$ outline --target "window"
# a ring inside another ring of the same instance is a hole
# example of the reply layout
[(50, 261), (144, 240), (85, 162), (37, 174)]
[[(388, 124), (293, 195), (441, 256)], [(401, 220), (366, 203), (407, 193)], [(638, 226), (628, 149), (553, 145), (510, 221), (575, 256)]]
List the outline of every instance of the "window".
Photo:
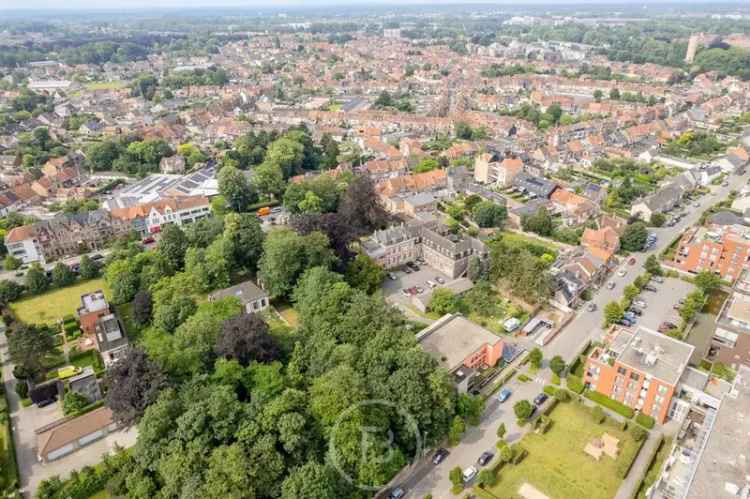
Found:
[(639, 374), (638, 374), (635, 372), (631, 372), (630, 374), (630, 378), (635, 381), (638, 381), (640, 378)]
[(618, 374), (625, 375), (627, 372), (627, 370), (623, 367), (618, 367), (617, 372)]

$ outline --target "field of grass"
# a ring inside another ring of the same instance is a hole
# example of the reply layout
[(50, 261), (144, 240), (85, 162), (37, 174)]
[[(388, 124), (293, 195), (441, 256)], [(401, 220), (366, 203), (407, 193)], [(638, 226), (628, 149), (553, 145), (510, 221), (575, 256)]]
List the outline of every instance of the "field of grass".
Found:
[(544, 248), (549, 253), (556, 256), (559, 249), (559, 246), (554, 242), (547, 239), (537, 238), (529, 235), (521, 234), (517, 232), (504, 231), (502, 234), (503, 241), (512, 246), (514, 245), (519, 246), (535, 246)]
[[(615, 496), (622, 480), (616, 475), (617, 462), (621, 460), (634, 459), (638, 445), (628, 433), (620, 430), (615, 424), (610, 422), (600, 425), (594, 423), (587, 408), (578, 403), (571, 402), (558, 405), (550, 415), (553, 424), (546, 434), (528, 433), (520, 443), (528, 451), (528, 455), (519, 465), (505, 465), (499, 471), (497, 484), (488, 491), (499, 499), (515, 499), (520, 497), (518, 490), (525, 483), (529, 483), (552, 499), (584, 498), (589, 499), (610, 499)], [(620, 454), (616, 461), (605, 455), (597, 462), (583, 451), (585, 445), (595, 438), (600, 436), (605, 432), (620, 439)]]
[(10, 305), (19, 320), (31, 324), (53, 324), (64, 316), (74, 314), (80, 304), (80, 295), (102, 289), (107, 297), (110, 298), (110, 291), (103, 279), (99, 278), (78, 283), (72, 286), (53, 290), (43, 294), (23, 299)]
[(124, 88), (129, 84), (127, 82), (119, 80), (115, 80), (108, 82), (94, 82), (86, 84), (85, 88), (90, 91), (99, 90), (114, 90)]

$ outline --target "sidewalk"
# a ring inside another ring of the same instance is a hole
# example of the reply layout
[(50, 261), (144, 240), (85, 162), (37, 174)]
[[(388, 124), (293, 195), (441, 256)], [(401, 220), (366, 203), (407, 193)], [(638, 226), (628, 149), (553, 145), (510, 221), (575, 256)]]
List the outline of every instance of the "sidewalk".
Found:
[(614, 499), (631, 499), (637, 491), (640, 484), (647, 471), (656, 448), (659, 444), (661, 440), (661, 432), (657, 430), (653, 430), (648, 433), (648, 438), (640, 450), (638, 455), (628, 474), (621, 484)]

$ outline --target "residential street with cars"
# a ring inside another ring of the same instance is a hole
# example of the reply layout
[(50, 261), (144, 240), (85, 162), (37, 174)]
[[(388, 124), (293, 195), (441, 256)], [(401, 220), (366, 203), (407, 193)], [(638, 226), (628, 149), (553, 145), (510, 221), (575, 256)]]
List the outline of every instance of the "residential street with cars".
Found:
[[(685, 213), (676, 223), (659, 228), (651, 228), (649, 232), (657, 237), (647, 251), (635, 253), (623, 259), (621, 264), (612, 274), (607, 283), (595, 292), (589, 304), (580, 308), (575, 318), (549, 344), (542, 348), (546, 360), (559, 354), (568, 363), (580, 352), (586, 342), (599, 338), (602, 334), (602, 312), (607, 303), (620, 300), (625, 286), (632, 283), (644, 270), (643, 265), (650, 254), (658, 254), (666, 248), (689, 227), (696, 223), (706, 209), (728, 197), (730, 191), (747, 184), (750, 174), (735, 176), (730, 183), (713, 187), (710, 193), (693, 202), (686, 202), (681, 211)], [(495, 449), (497, 427), (503, 422), (507, 429), (506, 440), (511, 443), (523, 437), (523, 429), (518, 427), (512, 405), (522, 399), (531, 401), (541, 393), (551, 374), (548, 369), (542, 369), (534, 376), (532, 381), (521, 382), (516, 375), (505, 387), (512, 391), (512, 395), (503, 403), (498, 401), (499, 392), (493, 395), (487, 402), (485, 413), (479, 426), (469, 428), (461, 442), (455, 447), (449, 449), (449, 453), (440, 464), (434, 465), (431, 461), (434, 450), (430, 450), (429, 458), (401, 485), (406, 492), (405, 497), (417, 499), (431, 493), (434, 499), (446, 499), (455, 497), (450, 490), (449, 471), (457, 466), (463, 470), (470, 466), (479, 468), (476, 460), (486, 451)], [(665, 279), (664, 283), (655, 283), (656, 292), (644, 291), (639, 298), (645, 302), (641, 317), (636, 317), (637, 323), (653, 329), (658, 328), (662, 322), (676, 315), (674, 307), (690, 290), (690, 285), (678, 279)], [(410, 282), (410, 274), (405, 274), (406, 284), (399, 282), (399, 287), (406, 287)], [(419, 280), (427, 277), (417, 274), (413, 285), (417, 285)]]

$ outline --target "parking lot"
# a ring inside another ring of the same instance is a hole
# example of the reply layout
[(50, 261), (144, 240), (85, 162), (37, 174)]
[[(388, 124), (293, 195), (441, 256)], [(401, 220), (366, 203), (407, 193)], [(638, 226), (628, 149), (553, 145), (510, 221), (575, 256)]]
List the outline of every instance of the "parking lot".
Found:
[[(422, 294), (428, 293), (430, 289), (426, 282), (429, 280), (435, 283), (438, 288), (454, 279), (426, 265), (419, 265), (420, 269), (407, 274), (403, 268), (398, 270), (392, 270), (389, 272), (396, 276), (396, 280), (392, 280), (390, 277), (383, 283), (383, 292), (385, 297), (390, 303), (406, 305), (411, 303), (411, 297), (403, 294), (402, 290), (415, 287), (422, 288)], [(438, 278), (442, 280), (444, 284), (438, 283)]]
[(665, 321), (669, 321), (677, 325), (681, 324), (678, 311), (674, 307), (680, 300), (684, 298), (695, 289), (693, 285), (680, 279), (674, 278), (665, 278), (663, 283), (658, 283), (652, 280), (650, 284), (658, 290), (654, 292), (643, 290), (636, 300), (640, 299), (646, 302), (647, 306), (643, 311), (643, 315), (637, 318), (637, 325), (643, 326), (653, 330), (657, 331), (660, 324)]

